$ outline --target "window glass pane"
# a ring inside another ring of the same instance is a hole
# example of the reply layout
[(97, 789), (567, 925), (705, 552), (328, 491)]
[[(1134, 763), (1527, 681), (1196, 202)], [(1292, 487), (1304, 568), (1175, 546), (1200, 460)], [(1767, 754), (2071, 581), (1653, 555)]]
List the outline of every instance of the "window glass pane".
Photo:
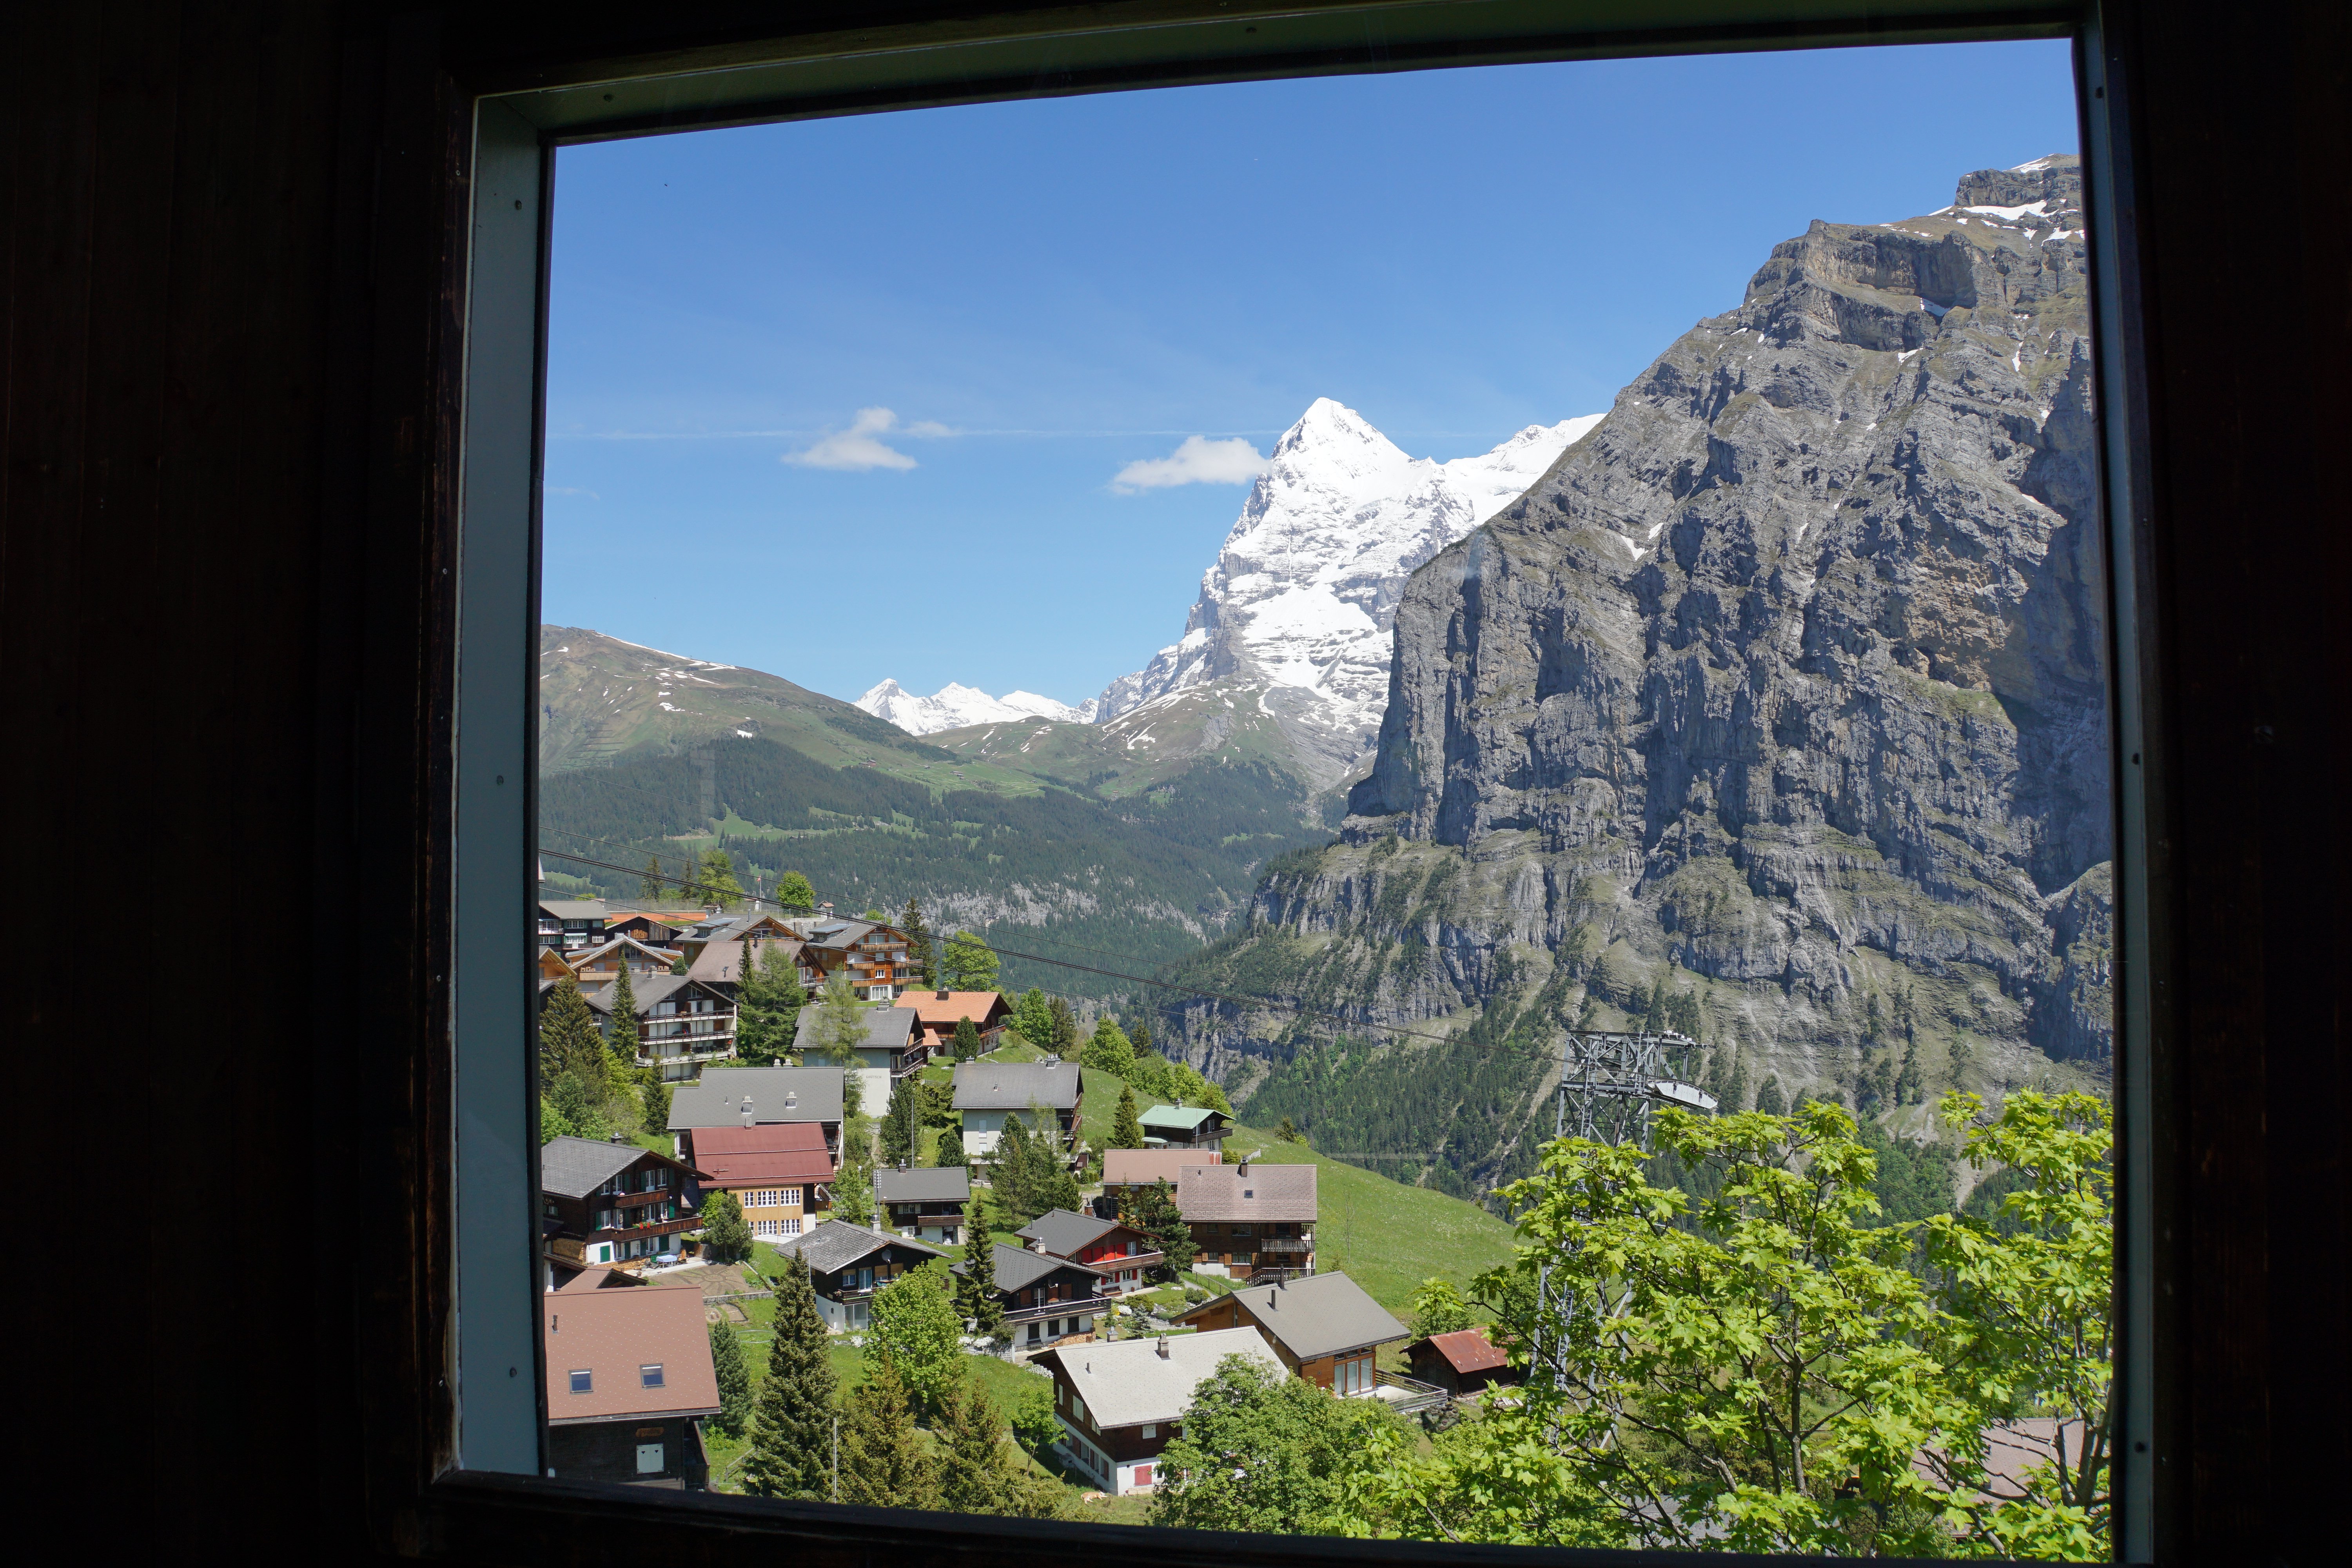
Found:
[[(702, 1489), (931, 1508), (925, 1486), (764, 1442), (749, 1411), (779, 1336), (798, 1336), (796, 1399), (985, 1470), (948, 1489), (1087, 1521), (1469, 1542), (1922, 1556), (2105, 1548), (2112, 831), (2088, 259), (2067, 45), (2042, 42), (1489, 68), (1194, 88), (872, 115), (564, 148), (552, 260), (540, 731), (543, 918), (644, 934), (646, 967), (549, 984), (539, 1048), (553, 1249), (614, 1254), (560, 1228), (592, 1193), (686, 1192), (588, 1216), (621, 1233), (614, 1276), (552, 1282), (641, 1380), (610, 1420), (677, 1422), (659, 1443), (613, 1426), (600, 1463)], [(1724, 1320), (1741, 1313), (1801, 1352), (1759, 1367)], [(1007, 1441), (935, 1443), (951, 1415)], [(835, 572), (872, 540), (887, 570)]]

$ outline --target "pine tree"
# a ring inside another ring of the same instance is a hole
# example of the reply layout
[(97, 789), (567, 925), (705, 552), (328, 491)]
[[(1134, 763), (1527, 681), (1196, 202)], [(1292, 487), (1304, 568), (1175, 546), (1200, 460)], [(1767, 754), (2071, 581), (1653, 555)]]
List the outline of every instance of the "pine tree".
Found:
[(827, 1337), (805, 1261), (795, 1256), (788, 1258), (775, 1283), (773, 1330), (766, 1376), (759, 1394), (751, 1443), (744, 1462), (745, 1490), (757, 1497), (823, 1500), (828, 1498), (835, 1379), (827, 1352)]
[(953, 1058), (960, 1062), (976, 1059), (981, 1054), (981, 1041), (978, 1028), (968, 1016), (960, 1018), (955, 1028), (953, 1039)]
[(1916, 1039), (1906, 1043), (1900, 1068), (1895, 1080), (1895, 1097), (1897, 1104), (1919, 1104), (1924, 1100), (1924, 1075), (1919, 1064)]
[(910, 895), (898, 922), (899, 928), (908, 940), (908, 962), (924, 989), (936, 987), (937, 959), (932, 936), (919, 901), (914, 896)]
[[(1108, 1147), (1124, 1150), (1139, 1150), (1144, 1147), (1144, 1136), (1132, 1088), (1123, 1082)], [(1276, 1134), (1286, 1142), (1295, 1141), (1295, 1134), (1284, 1130)], [(1286, 1117), (1283, 1123), (1283, 1130), (1291, 1128)]]
[(631, 971), (625, 955), (612, 991), (612, 1018), (608, 1042), (613, 1057), (625, 1068), (634, 1069), (637, 1058), (645, 1048), (639, 1032), (639, 1009), (635, 996)]
[(977, 1381), (966, 1379), (947, 1399), (932, 1432), (938, 1446), (939, 1507), (948, 1511), (1024, 1518), (1055, 1518), (1063, 1512), (1063, 1489), (1056, 1482), (1022, 1468), (1007, 1444), (1008, 1424)]
[(604, 1040), (574, 978), (567, 974), (557, 982), (542, 1006), (540, 1021), (540, 1062), (542, 1079), (548, 1080), (581, 1066), (584, 1059), (604, 1057)]
[(1748, 1080), (1744, 1056), (1734, 1046), (1733, 1052), (1734, 1063), (1726, 1092), (1721, 1098), (1722, 1106), (1727, 1111), (1737, 1112), (1747, 1110)]
[(703, 853), (699, 862), (697, 890), (704, 903), (720, 906), (743, 901), (745, 894), (735, 876), (731, 855), (722, 847), (716, 846)]
[(960, 1129), (951, 1125), (943, 1131), (940, 1139), (935, 1159), (936, 1165), (949, 1168), (966, 1167), (968, 1161)]
[(1148, 1019), (1139, 1017), (1127, 1031), (1134, 1053), (1139, 1056), (1152, 1050), (1152, 1037)]
[(1772, 1115), (1784, 1115), (1788, 1113), (1787, 1102), (1776, 1074), (1767, 1077), (1757, 1096), (1755, 1110)]
[(922, 1510), (937, 1507), (939, 1479), (917, 1431), (905, 1384), (896, 1364), (887, 1355), (870, 1363), (865, 1382), (847, 1397), (842, 1421), (840, 1500), (846, 1503)]
[(1155, 1249), (1164, 1255), (1163, 1262), (1151, 1270), (1155, 1281), (1173, 1281), (1181, 1272), (1190, 1268), (1196, 1257), (1195, 1244), (1170, 1185), (1163, 1178), (1152, 1186), (1135, 1192), (1129, 1213), (1123, 1216), (1125, 1222), (1153, 1238)]
[(644, 1130), (657, 1134), (667, 1130), (672, 1100), (672, 1087), (659, 1078), (659, 1068), (646, 1068), (646, 1075), (640, 1088)]
[(912, 1161), (920, 1123), (918, 1110), (918, 1085), (910, 1075), (894, 1083), (880, 1130), (881, 1154), (885, 1164), (898, 1164)]
[(1029, 1043), (1041, 1048), (1051, 1049), (1052, 1017), (1049, 1000), (1040, 988), (1031, 986), (1013, 1007), (1013, 1026)]
[(1275, 1135), (1277, 1141), (1286, 1143), (1295, 1144), (1300, 1142), (1299, 1132), (1292, 1118), (1286, 1115), (1281, 1120), (1275, 1131)]
[(958, 1278), (958, 1306), (963, 1320), (971, 1325), (971, 1332), (986, 1341), (1000, 1337), (1003, 1329), (1003, 1310), (996, 1292), (992, 1242), (990, 1236), (986, 1212), (981, 1194), (974, 1192), (964, 1214), (965, 1264)]
[(845, 1152), (842, 1166), (832, 1184), (832, 1216), (845, 1223), (863, 1226), (872, 1226), (875, 1212), (870, 1173), (862, 1158), (852, 1158), (847, 1147), (848, 1140), (845, 1137)]
[(1664, 981), (1660, 980), (1649, 991), (1641, 1025), (1642, 1032), (1656, 1035), (1666, 1027), (1667, 989)]
[(1067, 1057), (1079, 1042), (1080, 1037), (1076, 1016), (1066, 1000), (1055, 994), (1048, 1001), (1049, 1039), (1034, 1042), (1049, 1051)]
[(1031, 1175), (1028, 1132), (1017, 1112), (1007, 1112), (994, 1152), (990, 1180), (994, 1205), (1006, 1215), (1009, 1226), (1015, 1227), (1027, 1223), (1040, 1211), (1029, 1207), (1026, 1186)]
[(752, 1409), (752, 1387), (749, 1370), (734, 1331), (722, 1321), (709, 1324), (709, 1335), (721, 1409), (714, 1423), (729, 1437), (742, 1435)]
[(665, 880), (657, 857), (650, 856), (641, 878), (640, 894), (643, 900), (650, 903), (658, 902), (663, 897)]

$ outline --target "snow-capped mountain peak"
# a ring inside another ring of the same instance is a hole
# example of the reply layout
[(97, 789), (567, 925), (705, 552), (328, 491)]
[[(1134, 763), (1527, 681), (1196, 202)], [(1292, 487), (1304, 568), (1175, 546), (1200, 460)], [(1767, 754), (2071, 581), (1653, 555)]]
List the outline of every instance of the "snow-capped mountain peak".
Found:
[(1230, 678), (1253, 679), (1278, 689), (1288, 732), (1315, 754), (1308, 772), (1334, 776), (1343, 773), (1373, 744), (1385, 702), (1393, 609), (1412, 570), (1524, 493), (1568, 447), (1601, 422), (1598, 415), (1525, 428), (1488, 452), (1446, 462), (1409, 457), (1353, 409), (1319, 397), (1279, 439), (1203, 584), (1181, 639), (1160, 651), (1145, 668), (1111, 683), (1098, 700), (1105, 721), (1182, 688)]
[(855, 706), (913, 734), (922, 735), (973, 724), (1040, 718), (1070, 722), (1092, 722), (1098, 703), (1094, 700), (1076, 708), (1037, 694), (1016, 690), (1000, 699), (977, 689), (951, 682), (928, 697), (909, 693), (893, 679), (887, 679), (856, 699)]

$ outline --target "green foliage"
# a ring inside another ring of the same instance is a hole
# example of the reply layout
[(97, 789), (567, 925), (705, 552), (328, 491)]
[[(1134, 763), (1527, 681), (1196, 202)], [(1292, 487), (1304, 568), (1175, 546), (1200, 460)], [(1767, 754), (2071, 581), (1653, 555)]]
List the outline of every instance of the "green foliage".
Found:
[(1109, 1137), (1108, 1147), (1122, 1150), (1139, 1150), (1145, 1146), (1145, 1135), (1139, 1124), (1139, 1114), (1132, 1088), (1123, 1083)]
[(845, 1130), (843, 1141), (844, 1154), (841, 1167), (832, 1184), (831, 1216), (851, 1225), (871, 1227), (875, 1219), (875, 1208), (870, 1173), (863, 1160), (853, 1156), (851, 1136)]
[(728, 1436), (740, 1436), (750, 1420), (752, 1407), (752, 1386), (749, 1369), (733, 1330), (725, 1323), (709, 1324), (709, 1337), (721, 1407), (712, 1423)]
[(577, 1128), (564, 1110), (542, 1094), (540, 1103), (541, 1133), (543, 1144), (560, 1136), (582, 1136)]
[(614, 984), (611, 1001), (612, 1016), (607, 1037), (608, 1049), (620, 1069), (633, 1069), (642, 1044), (638, 1028), (640, 1010), (635, 995), (631, 971), (625, 954)]
[(1049, 1002), (1045, 993), (1036, 987), (1030, 987), (1014, 1005), (1011, 1023), (1013, 1029), (1034, 1045), (1049, 1048), (1053, 1032), (1053, 1016)]
[(910, 894), (898, 922), (898, 929), (907, 936), (908, 943), (908, 963), (914, 970), (923, 988), (931, 989), (936, 987), (937, 954), (932, 935), (919, 900)]
[(943, 1131), (939, 1141), (935, 1162), (939, 1167), (965, 1167), (969, 1163), (960, 1129), (950, 1126)]
[(699, 860), (694, 893), (704, 903), (724, 905), (741, 902), (747, 896), (736, 877), (731, 855), (722, 847), (714, 847), (704, 852)]
[(738, 1262), (751, 1256), (753, 1239), (740, 1203), (732, 1192), (723, 1189), (711, 1189), (705, 1193), (700, 1214), (703, 1227), (705, 1251), (714, 1261), (723, 1263)]
[(821, 1500), (829, 1498), (832, 1427), (836, 1381), (827, 1352), (827, 1335), (804, 1260), (792, 1255), (776, 1280), (772, 1340), (766, 1375), (759, 1392), (751, 1441), (743, 1464), (744, 1489), (754, 1496)]
[(649, 855), (640, 880), (639, 895), (644, 901), (651, 903), (661, 900), (666, 884), (658, 858)]
[(782, 907), (798, 911), (814, 913), (818, 900), (810, 879), (800, 870), (786, 870), (778, 879), (775, 889), (776, 901)]
[(738, 1053), (747, 1063), (777, 1064), (789, 1054), (796, 1034), (799, 1014), (808, 999), (795, 965), (781, 942), (761, 942), (756, 963), (747, 955), (752, 944), (746, 942), (747, 957), (740, 969), (741, 979), (738, 983)]
[(1275, 1135), (1278, 1141), (1285, 1143), (1297, 1144), (1303, 1142), (1298, 1128), (1290, 1117), (1284, 1116), (1275, 1130)]
[(1113, 1019), (1106, 1014), (1098, 1022), (1091, 1037), (1086, 1043), (1079, 1056), (1080, 1064), (1125, 1078), (1133, 1068), (1135, 1052), (1127, 1037)]
[(1127, 1031), (1133, 1051), (1139, 1053), (1150, 1051), (1152, 1042), (1151, 1032), (1147, 1019), (1138, 1017)]
[(1877, 1158), (1874, 1191), (1880, 1206), (1877, 1217), (1881, 1223), (1903, 1223), (1927, 1219), (1952, 1212), (1957, 1187), (1957, 1161), (1951, 1147), (1937, 1142), (1919, 1142), (1907, 1138), (1891, 1136), (1874, 1121), (1863, 1121), (1858, 1134)]
[(966, 1255), (963, 1268), (956, 1277), (959, 1311), (974, 1334), (987, 1341), (999, 1337), (1003, 1331), (1003, 1306), (996, 1294), (992, 1247), (982, 1195), (974, 1191), (963, 1216)]
[(672, 1087), (658, 1077), (658, 1068), (649, 1070), (639, 1089), (642, 1104), (642, 1125), (646, 1131), (659, 1133), (667, 1130), (672, 1098)]
[(1150, 1517), (1152, 1524), (1181, 1528), (1343, 1535), (1366, 1535), (1370, 1527), (1352, 1483), (1368, 1455), (1385, 1455), (1411, 1446), (1382, 1401), (1337, 1398), (1304, 1379), (1239, 1355), (1229, 1355), (1196, 1390), (1180, 1436), (1167, 1448)]
[(543, 1004), (540, 1021), (540, 1071), (542, 1083), (551, 1083), (561, 1076), (577, 1076), (593, 1099), (601, 1101), (608, 1082), (609, 1054), (595, 1020), (573, 977), (567, 974), (556, 983)]
[(814, 1033), (814, 1047), (828, 1061), (852, 1070), (863, 1065), (859, 1051), (868, 1040), (868, 1005), (855, 996), (847, 970), (842, 968), (826, 976)]
[(954, 1512), (1029, 1518), (1054, 1518), (1064, 1513), (1063, 1489), (1046, 1478), (1020, 1468), (1006, 1446), (1006, 1422), (986, 1393), (975, 1382), (961, 1381), (948, 1392), (932, 1432), (937, 1442), (940, 1509)]
[(960, 1062), (976, 1059), (982, 1053), (980, 1032), (971, 1017), (959, 1017), (954, 1032), (952, 1052), (954, 1059)]
[(1079, 1043), (1080, 1036), (1076, 1012), (1065, 998), (1055, 995), (1049, 998), (1047, 1005), (1048, 1028), (1045, 1037), (1033, 1037), (1033, 1042), (1049, 1051), (1068, 1058)]
[(1441, 1277), (1430, 1277), (1413, 1293), (1411, 1305), (1411, 1321), (1414, 1334), (1422, 1337), (1461, 1331), (1475, 1326), (1476, 1321), (1470, 1304), (1452, 1282)]
[(901, 1275), (872, 1298), (867, 1350), (869, 1356), (880, 1356), (894, 1363), (917, 1418), (927, 1422), (940, 1415), (962, 1373), (960, 1341), (961, 1324), (954, 1299), (953, 1279), (944, 1260), (934, 1260)]
[(1062, 1437), (1062, 1427), (1055, 1413), (1052, 1384), (1043, 1381), (1024, 1388), (1022, 1395), (1013, 1405), (1007, 1415), (1015, 1439), (1033, 1455), (1043, 1457)]
[(1185, 1224), (1170, 1184), (1163, 1179), (1148, 1188), (1129, 1188), (1121, 1221), (1151, 1237), (1155, 1247), (1164, 1258), (1149, 1272), (1155, 1283), (1171, 1283), (1194, 1262), (1198, 1251), (1189, 1226)]
[(881, 1158), (885, 1163), (894, 1165), (912, 1161), (921, 1123), (918, 1084), (911, 1076), (895, 1080), (880, 1126)]
[(940, 974), (950, 990), (982, 991), (994, 990), (1001, 964), (995, 953), (976, 933), (962, 930), (948, 940), (940, 966)]
[(919, 1436), (901, 1369), (887, 1356), (868, 1360), (866, 1380), (845, 1400), (840, 1443), (840, 1501), (878, 1507), (929, 1509), (938, 1506), (939, 1476)]
[(1121, 1075), (1153, 1103), (1213, 1107), (1231, 1116), (1234, 1109), (1220, 1087), (1213, 1084), (1187, 1063), (1172, 1061), (1151, 1053), (1137, 1051), (1129, 1068)]
[(1758, 1114), (1780, 1116), (1788, 1114), (1789, 1108), (1777, 1075), (1768, 1076), (1758, 1092), (1755, 1110)]
[(1076, 1210), (1081, 1201), (1077, 1185), (1065, 1161), (1055, 1114), (1033, 1104), (1025, 1121), (1020, 1112), (1008, 1113), (995, 1153), (991, 1178), (994, 1201), (1010, 1229), (1024, 1226), (1052, 1208)]

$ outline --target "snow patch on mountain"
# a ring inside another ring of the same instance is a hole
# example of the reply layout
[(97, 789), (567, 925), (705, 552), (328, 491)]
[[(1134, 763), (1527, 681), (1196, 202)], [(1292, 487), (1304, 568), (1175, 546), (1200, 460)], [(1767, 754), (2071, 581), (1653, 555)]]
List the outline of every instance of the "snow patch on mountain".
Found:
[(1601, 414), (1527, 427), (1489, 452), (1444, 462), (1409, 457), (1352, 409), (1323, 397), (1281, 437), (1202, 584), (1181, 639), (1160, 650), (1143, 669), (1112, 681), (1097, 700), (1100, 719), (1107, 721), (1184, 688), (1232, 679), (1280, 689), (1278, 705), (1295, 736), (1338, 768), (1350, 764), (1372, 748), (1386, 702), (1393, 614), (1406, 580), (1418, 566), (1519, 498), (1565, 450), (1601, 422)]
[(1066, 722), (1093, 722), (1098, 704), (1093, 699), (1076, 708), (1035, 693), (1015, 690), (1000, 699), (976, 689), (951, 682), (928, 697), (907, 692), (894, 679), (887, 679), (856, 699), (855, 706), (910, 733), (923, 735), (974, 724), (1041, 718)]

